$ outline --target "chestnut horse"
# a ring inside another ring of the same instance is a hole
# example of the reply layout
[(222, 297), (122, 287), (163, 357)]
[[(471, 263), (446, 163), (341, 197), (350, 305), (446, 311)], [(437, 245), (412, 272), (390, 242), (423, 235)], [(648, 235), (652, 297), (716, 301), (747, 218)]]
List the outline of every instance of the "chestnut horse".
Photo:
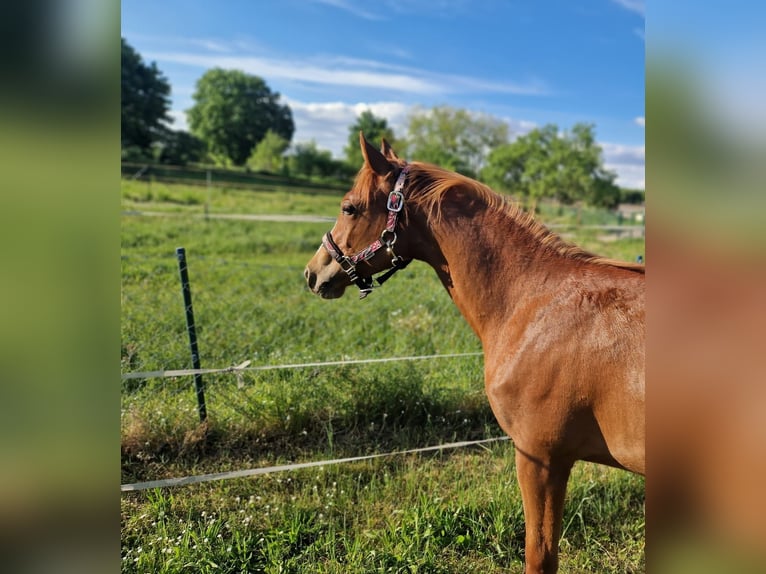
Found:
[(359, 135), (364, 162), (351, 190), (343, 198), (339, 217), (304, 272), (310, 289), (325, 299), (340, 298), (349, 286), (356, 284), (364, 298), (372, 289), (372, 275), (388, 269), (384, 279), (414, 258), (432, 266), (457, 307), (481, 340), (484, 355), (486, 395), (499, 424), (513, 441), (525, 520), (525, 572), (556, 572), (566, 488), (571, 469), (577, 459), (599, 463), (645, 474), (644, 312), (645, 266), (601, 258), (563, 241), (526, 213), (479, 182), (432, 165), (400, 160), (384, 140), (380, 152)]

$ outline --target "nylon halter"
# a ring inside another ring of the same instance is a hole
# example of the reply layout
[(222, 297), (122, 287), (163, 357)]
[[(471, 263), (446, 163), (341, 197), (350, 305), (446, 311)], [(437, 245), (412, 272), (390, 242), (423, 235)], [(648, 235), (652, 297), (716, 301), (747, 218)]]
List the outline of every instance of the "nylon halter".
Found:
[(388, 216), (386, 225), (379, 238), (364, 249), (353, 255), (347, 257), (334, 241), (329, 230), (322, 238), (322, 245), (341, 267), (351, 280), (360, 289), (360, 299), (364, 298), (373, 291), (373, 280), (372, 276), (361, 277), (358, 273), (356, 267), (357, 262), (370, 260), (379, 251), (385, 247), (386, 251), (391, 256), (391, 267), (375, 280), (381, 285), (397, 271), (404, 268), (410, 263), (411, 259), (405, 260), (394, 253), (393, 247), (397, 238), (395, 229), (397, 224), (398, 216), (404, 205), (404, 196), (402, 192), (409, 169), (409, 165), (405, 165), (399, 175), (394, 188), (389, 194), (387, 201)]

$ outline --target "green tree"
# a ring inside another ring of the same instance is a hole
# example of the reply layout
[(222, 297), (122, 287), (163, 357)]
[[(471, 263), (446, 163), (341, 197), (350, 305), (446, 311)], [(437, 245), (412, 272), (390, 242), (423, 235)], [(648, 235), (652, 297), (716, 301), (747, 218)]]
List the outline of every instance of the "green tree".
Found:
[(379, 146), (381, 139), (385, 138), (400, 154), (404, 151), (400, 143), (396, 141), (393, 131), (388, 125), (386, 119), (375, 116), (370, 110), (365, 110), (358, 116), (356, 122), (349, 127), (348, 145), (344, 148), (347, 163), (356, 170), (360, 168), (364, 162), (359, 143), (359, 132), (361, 131), (369, 142), (373, 142)]
[(409, 118), (408, 131), (408, 153), (414, 159), (431, 163), (474, 177), (479, 173), (491, 149), (508, 142), (508, 125), (500, 119), (484, 114), (478, 114), (448, 106), (439, 106), (431, 109), (415, 111)]
[(289, 163), (290, 173), (310, 177), (316, 176), (325, 177), (332, 177), (343, 178), (350, 177), (358, 170), (350, 168), (345, 162), (333, 159), (331, 151), (318, 148), (315, 140), (295, 145), (292, 153), (289, 157)]
[(198, 80), (193, 98), (195, 103), (187, 112), (191, 132), (207, 143), (209, 152), (217, 163), (243, 165), (255, 147), (265, 136), (270, 129), (289, 142), (294, 132), (294, 124), (290, 107), (279, 103), (280, 95), (271, 91), (263, 79), (237, 70), (226, 70), (215, 68), (208, 71)]
[(262, 140), (256, 146), (247, 161), (247, 166), (254, 170), (265, 171), (275, 173), (281, 170), (283, 163), (283, 157), (285, 152), (289, 146), (289, 141), (270, 129), (266, 133)]
[(482, 171), (482, 179), (497, 190), (514, 194), (528, 201), (534, 211), (539, 200), (549, 197), (568, 205), (580, 201), (593, 205), (612, 208), (619, 202), (620, 192), (614, 181), (617, 175), (605, 169), (603, 165), (601, 148), (596, 143), (592, 124), (577, 124), (568, 132), (560, 133), (557, 126), (550, 124), (541, 128), (537, 128), (509, 143), (495, 148), (489, 155), (486, 165)]
[[(147, 156), (151, 155), (151, 145), (160, 139), (166, 129), (165, 124), (171, 120), (168, 114), (170, 103), (170, 85), (153, 61), (150, 65), (145, 64), (142, 58), (127, 42), (125, 38), (121, 38), (121, 144), (124, 151), (131, 148)], [(135, 155), (136, 151), (130, 152)]]
[(200, 162), (205, 158), (206, 148), (204, 142), (188, 132), (181, 130), (166, 130), (158, 144), (160, 148), (159, 162), (177, 165), (186, 165), (187, 163)]

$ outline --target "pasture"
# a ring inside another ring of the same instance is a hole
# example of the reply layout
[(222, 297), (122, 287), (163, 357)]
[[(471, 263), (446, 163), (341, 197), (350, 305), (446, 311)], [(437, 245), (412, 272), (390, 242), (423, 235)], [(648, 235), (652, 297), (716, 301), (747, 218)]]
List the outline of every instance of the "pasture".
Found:
[[(251, 359), (252, 366), (481, 351), (479, 344), (429, 267), (416, 262), (362, 302), (351, 293), (337, 301), (325, 302), (307, 292), (301, 270), (332, 222), (287, 222), (205, 218), (205, 214), (299, 214), (335, 218), (340, 193), (289, 188), (266, 191), (245, 191), (126, 181), (122, 185), (122, 210), (151, 214), (122, 216), (122, 270), (121, 371), (126, 372), (187, 368), (190, 363), (174, 247), (186, 246), (202, 368), (228, 367)], [(422, 456), (397, 457), (163, 490), (122, 494), (122, 572), (479, 572), (522, 571), (523, 519), (510, 442), (479, 449), (463, 449)], [(481, 356), (434, 360), (205, 375), (209, 421), (199, 425), (191, 378), (130, 380), (121, 383), (122, 483), (407, 449), (455, 441), (502, 436), (484, 397)], [(565, 515), (561, 572), (640, 572), (644, 570), (644, 479), (600, 466), (579, 463), (573, 472)], [(642, 238), (602, 242), (598, 230), (567, 231), (569, 239), (599, 254), (631, 261), (645, 250)], [(610, 224), (612, 215), (584, 209), (580, 214), (558, 207), (543, 210), (541, 218), (551, 224)]]

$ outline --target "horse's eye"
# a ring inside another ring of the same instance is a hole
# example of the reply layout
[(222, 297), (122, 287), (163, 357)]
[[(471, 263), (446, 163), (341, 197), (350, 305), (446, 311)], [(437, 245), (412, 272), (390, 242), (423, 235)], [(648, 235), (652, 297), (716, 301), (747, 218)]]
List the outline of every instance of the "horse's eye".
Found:
[(343, 204), (342, 207), (342, 212), (347, 215), (353, 215), (357, 213), (357, 210), (355, 206), (351, 204)]

